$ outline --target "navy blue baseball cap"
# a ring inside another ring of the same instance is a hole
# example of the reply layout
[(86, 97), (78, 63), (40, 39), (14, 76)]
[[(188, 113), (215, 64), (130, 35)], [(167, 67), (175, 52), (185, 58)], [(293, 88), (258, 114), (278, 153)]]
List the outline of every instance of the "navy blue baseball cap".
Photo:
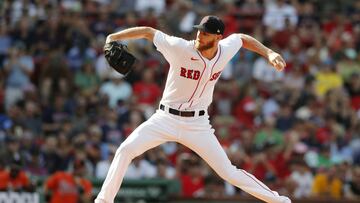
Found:
[(192, 27), (202, 31), (213, 34), (223, 34), (225, 29), (225, 26), (223, 22), (219, 17), (210, 15), (211, 16), (205, 16), (201, 21), (199, 25), (195, 25)]

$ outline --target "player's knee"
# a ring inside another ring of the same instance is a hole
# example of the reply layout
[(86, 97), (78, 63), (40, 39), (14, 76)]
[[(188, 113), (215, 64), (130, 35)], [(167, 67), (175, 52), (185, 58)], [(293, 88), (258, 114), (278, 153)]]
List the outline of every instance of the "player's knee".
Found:
[(222, 174), (219, 174), (222, 178), (231, 183), (232, 183), (234, 179), (236, 179), (237, 170), (238, 170), (235, 166), (231, 165), (232, 166), (224, 167), (223, 167), (221, 171), (222, 171)]
[(122, 157), (126, 157), (132, 160), (132, 159), (136, 157), (136, 155), (135, 148), (130, 146), (131, 145), (125, 144), (123, 142), (123, 145), (122, 143), (118, 149), (117, 148), (116, 155), (121, 155)]

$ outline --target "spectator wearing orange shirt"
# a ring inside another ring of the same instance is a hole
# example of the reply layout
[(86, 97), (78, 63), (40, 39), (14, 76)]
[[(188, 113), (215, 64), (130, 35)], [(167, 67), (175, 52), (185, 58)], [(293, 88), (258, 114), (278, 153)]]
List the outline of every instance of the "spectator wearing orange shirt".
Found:
[(9, 170), (4, 169), (0, 171), (0, 191), (5, 191), (9, 190), (16, 191), (24, 191), (22, 190), (28, 191), (31, 189), (31, 185), (29, 179), (26, 174), (25, 172), (20, 169), (20, 166), (14, 164), (12, 165), (11, 165)]
[(61, 171), (57, 172), (48, 178), (45, 184), (45, 193), (47, 198), (50, 203), (61, 203), (65, 202), (67, 203), (90, 202), (92, 195), (92, 186), (91, 182), (83, 177), (86, 171), (85, 162), (80, 160), (74, 162), (74, 169), (73, 173), (69, 173)]

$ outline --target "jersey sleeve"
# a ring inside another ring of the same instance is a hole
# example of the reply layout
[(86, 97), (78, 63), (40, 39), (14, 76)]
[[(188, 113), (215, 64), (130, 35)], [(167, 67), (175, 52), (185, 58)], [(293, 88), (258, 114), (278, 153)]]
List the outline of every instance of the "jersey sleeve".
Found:
[(187, 41), (181, 38), (176, 37), (168, 35), (158, 30), (155, 33), (154, 37), (153, 42), (159, 52), (161, 52), (165, 57), (165, 58), (169, 59), (169, 57), (174, 56), (177, 54), (175, 53), (179, 54), (179, 51), (182, 51), (187, 42)]
[(220, 43), (226, 50), (225, 55), (229, 57), (230, 59), (239, 51), (243, 44), (243, 43), (239, 34), (231, 34), (231, 35), (224, 39), (220, 41)]

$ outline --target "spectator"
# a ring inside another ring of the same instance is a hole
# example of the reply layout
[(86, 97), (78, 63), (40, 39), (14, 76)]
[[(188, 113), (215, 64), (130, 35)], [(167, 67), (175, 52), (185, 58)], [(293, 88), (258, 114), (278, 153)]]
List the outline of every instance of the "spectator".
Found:
[(331, 65), (332, 64), (324, 64), (320, 70), (316, 75), (315, 79), (316, 85), (315, 83), (315, 88), (317, 95), (321, 97), (325, 95), (329, 90), (341, 87), (343, 83), (343, 81), (341, 77)]
[(156, 177), (160, 178), (169, 179), (174, 179), (176, 175), (176, 170), (167, 162), (169, 161), (163, 158), (159, 158), (156, 162), (156, 169), (157, 173)]
[(327, 169), (324, 169), (315, 175), (312, 187), (312, 196), (317, 197), (325, 197), (329, 196), (333, 198), (338, 199), (342, 197), (342, 191), (343, 183), (341, 179), (339, 179), (339, 176), (336, 165), (332, 167)]
[(271, 66), (263, 57), (259, 57), (254, 63), (253, 68), (253, 78), (263, 83), (269, 83), (277, 81), (281, 81), (284, 77), (284, 72), (281, 72), (277, 71), (273, 68)]
[(207, 198), (207, 199), (222, 198), (226, 197), (225, 186), (224, 181), (220, 178), (214, 174), (212, 174), (205, 177), (204, 182), (205, 187), (201, 190), (196, 192), (196, 197)]
[(137, 22), (138, 25), (140, 26), (144, 26), (157, 27), (158, 21), (158, 20), (155, 13), (154, 14), (154, 10), (150, 9), (145, 11), (144, 15), (142, 12), (141, 16)]
[[(220, 116), (226, 116), (231, 115), (233, 98), (238, 98), (239, 91), (239, 87), (237, 81), (233, 78), (232, 77), (224, 79), (221, 76), (218, 82), (218, 90), (214, 95), (214, 100), (218, 101), (213, 103), (215, 110), (216, 108), (216, 113)], [(217, 99), (219, 97), (222, 99)], [(224, 74), (220, 75), (223, 76)]]
[(54, 95), (59, 94), (65, 95), (69, 95), (69, 93), (72, 88), (72, 81), (73, 76), (69, 69), (68, 65), (65, 62), (66, 60), (63, 53), (58, 49), (53, 49), (48, 54), (48, 58), (43, 67), (40, 71), (40, 75), (39, 79), (40, 81), (39, 86), (40, 94), (44, 101), (49, 102)]
[(285, 75), (284, 82), (284, 86), (289, 89), (292, 90), (296, 90), (294, 91), (300, 90), (304, 88), (305, 78), (303, 77), (303, 73), (299, 64), (294, 64), (294, 65), (289, 73)]
[(250, 159), (246, 159), (245, 161), (246, 161), (243, 165), (243, 169), (247, 171), (252, 174), (261, 181), (265, 181), (268, 185), (270, 182), (274, 182), (274, 181), (276, 177), (276, 173), (275, 169), (271, 163), (267, 159), (266, 155), (263, 151), (264, 147), (254, 147)]
[(263, 126), (258, 132), (255, 136), (254, 141), (255, 146), (260, 147), (260, 148), (264, 146), (265, 146), (266, 143), (270, 143), (280, 146), (284, 145), (284, 138), (282, 133), (274, 127), (275, 122), (274, 118), (270, 117), (266, 119), (264, 124)]
[(31, 190), (31, 186), (30, 181), (28, 177), (24, 171), (22, 170), (20, 166), (15, 164), (11, 164), (9, 170), (7, 170), (3, 171), (0, 175), (0, 191), (29, 191)]
[(251, 85), (248, 85), (244, 87), (242, 91), (244, 95), (240, 99), (239, 101), (235, 103), (234, 108), (234, 115), (239, 122), (247, 128), (253, 128), (255, 125), (255, 118), (259, 109), (258, 105), (253, 95), (255, 90)]
[[(0, 107), (1, 111), (5, 111), (2, 109), (4, 109), (5, 101), (5, 91), (4, 76), (1, 72), (1, 69), (0, 72)], [(5, 116), (4, 114), (3, 116)]]
[(31, 134), (35, 135), (36, 138), (42, 134), (42, 124), (40, 108), (38, 104), (32, 101), (26, 101), (25, 104), (23, 111), (24, 109), (24, 117), (21, 121), (23, 126), (28, 129), (30, 130)]
[[(11, 15), (12, 23), (15, 24), (24, 16), (27, 16), (31, 18), (36, 16), (37, 14), (36, 6), (30, 1), (23, 1), (17, 0), (19, 1), (14, 1), (11, 5)], [(24, 13), (25, 10), (25, 15)]]
[(95, 60), (96, 58), (96, 52), (94, 48), (88, 45), (89, 44), (91, 43), (91, 39), (93, 36), (84, 18), (73, 18), (71, 22), (73, 26), (69, 29), (67, 34), (72, 37), (72, 43), (70, 48), (66, 54), (66, 56), (69, 66), (72, 71), (76, 71), (80, 69), (83, 64), (86, 60)]
[(131, 132), (145, 120), (145, 118), (142, 112), (138, 110), (133, 110), (129, 112), (129, 121), (124, 124), (123, 126), (123, 130), (126, 137), (130, 135)]
[(155, 0), (151, 2), (151, 3), (145, 0), (136, 0), (135, 3), (135, 8), (134, 8), (139, 14), (143, 14), (146, 13), (147, 10), (154, 10), (156, 16), (162, 15), (165, 10), (165, 5), (166, 7), (165, 0)]
[(106, 106), (103, 111), (104, 111), (104, 117), (100, 122), (100, 126), (102, 130), (103, 138), (104, 141), (111, 144), (118, 145), (123, 141), (124, 137), (123, 126), (120, 126), (118, 122), (119, 121), (119, 117), (117, 113), (110, 108)]
[(234, 60), (233, 72), (233, 76), (232, 77), (237, 80), (240, 84), (240, 86), (242, 86), (246, 84), (249, 84), (252, 78), (253, 68), (253, 63), (252, 65), (251, 59), (252, 57), (251, 52), (245, 52), (247, 51), (240, 50), (238, 54), (238, 59)]
[(9, 34), (9, 29), (5, 22), (0, 20), (0, 66), (3, 66), (3, 62), (7, 55), (9, 50), (10, 50), (11, 45), (12, 41), (12, 39)]
[(114, 147), (110, 147), (109, 152), (107, 159), (100, 161), (97, 163), (95, 171), (95, 177), (99, 179), (105, 179), (105, 178), (110, 167), (111, 162), (115, 154), (116, 150), (116, 148)]
[(360, 167), (358, 166), (357, 166), (352, 169), (352, 175), (351, 179), (348, 184), (345, 190), (345, 197), (355, 200), (360, 198)]
[(86, 131), (86, 136), (87, 140), (85, 143), (85, 149), (86, 155), (89, 160), (95, 169), (97, 163), (101, 160), (102, 160), (104, 150), (107, 146), (106, 147), (107, 143), (102, 143), (102, 132), (100, 126), (96, 124), (93, 124), (88, 127), (88, 131)]
[(341, 59), (338, 61), (337, 66), (338, 71), (342, 78), (345, 81), (350, 79), (352, 75), (356, 75), (360, 74), (360, 64), (356, 58), (357, 56), (358, 58), (360, 57), (356, 55), (359, 55), (353, 47), (353, 42), (349, 42), (351, 47), (348, 47), (343, 51)]
[(287, 131), (293, 128), (295, 122), (295, 118), (293, 114), (292, 116), (292, 107), (286, 104), (282, 104), (280, 109), (278, 115), (276, 122), (276, 128), (283, 132)]
[(100, 79), (101, 81), (105, 81), (107, 79), (111, 77), (112, 70), (109, 66), (108, 62), (106, 60), (104, 53), (102, 53), (96, 58), (95, 65), (96, 74)]
[(71, 104), (67, 97), (66, 97), (62, 95), (56, 95), (52, 104), (49, 104), (43, 107), (43, 112), (42, 116), (43, 124), (43, 130), (47, 133), (53, 133), (59, 131), (61, 126), (61, 123), (65, 122), (70, 119), (73, 113), (73, 109), (71, 108)]
[(262, 5), (260, 3), (262, 2), (255, 0), (245, 0), (241, 6), (235, 10), (235, 15), (238, 16), (240, 15), (240, 19), (237, 20), (237, 23), (240, 28), (240, 30), (244, 30), (245, 34), (247, 32), (252, 32), (256, 29), (257, 25), (262, 22), (260, 22), (263, 15), (264, 9)]
[(156, 175), (156, 167), (150, 163), (150, 162), (145, 159), (142, 158), (145, 156), (141, 155), (137, 157), (136, 157), (129, 166), (129, 167), (125, 174), (125, 178), (130, 179), (137, 179), (150, 178), (154, 178)]
[(309, 168), (304, 161), (301, 160), (294, 162), (291, 167), (292, 169), (291, 175), (289, 177), (290, 184), (294, 184), (295, 188), (292, 194), (295, 198), (306, 198), (310, 197), (311, 193), (311, 189), (313, 181), (313, 176)]
[(34, 70), (34, 65), (32, 57), (26, 53), (26, 49), (25, 44), (19, 43), (10, 50), (10, 54), (9, 58), (4, 61), (4, 69), (7, 76), (6, 84), (5, 99), (5, 107), (9, 108), (8, 107), (14, 104), (18, 101), (23, 98), (24, 94), (22, 89), (31, 84), (30, 77)]
[(348, 81), (346, 81), (345, 87), (349, 93), (351, 101), (351, 107), (356, 111), (360, 111), (360, 73), (355, 73), (351, 75)]
[(128, 100), (130, 97), (132, 93), (132, 89), (129, 83), (125, 81), (122, 75), (114, 71), (111, 75), (111, 80), (101, 85), (100, 89), (100, 93), (106, 97), (108, 98), (109, 103), (109, 107), (114, 108), (119, 100)]
[(279, 31), (279, 30), (283, 30), (285, 27), (285, 23), (286, 19), (288, 19), (291, 25), (295, 26), (298, 22), (298, 15), (296, 10), (292, 4), (288, 4), (285, 0), (274, 0), (272, 1), (266, 1), (266, 3), (265, 7), (266, 7), (263, 19), (263, 24), (271, 29)]
[(24, 169), (26, 172), (33, 176), (44, 176), (48, 175), (48, 172), (46, 167), (45, 166), (44, 159), (39, 149), (35, 148), (30, 151), (28, 160), (27, 161), (26, 166)]
[(285, 180), (290, 174), (290, 169), (289, 165), (291, 157), (292, 150), (291, 143), (287, 143), (289, 144), (285, 146), (278, 146), (273, 143), (267, 143), (264, 147), (264, 151), (266, 152), (266, 156), (270, 165), (271, 165), (274, 170), (274, 174), (273, 175), (275, 176), (276, 180), (279, 184), (283, 184)]
[(65, 133), (69, 134), (71, 137), (73, 133), (81, 132), (85, 132), (88, 127), (88, 125), (91, 119), (90, 119), (89, 115), (91, 115), (95, 109), (89, 110), (87, 109), (92, 105), (96, 106), (95, 105), (91, 103), (93, 102), (95, 103), (99, 101), (93, 101), (93, 97), (91, 97), (96, 95), (94, 95), (87, 97), (81, 95), (77, 95), (75, 98), (74, 105), (74, 111), (75, 111), (69, 119), (65, 119), (62, 124), (64, 125), (62, 126), (67, 126), (67, 130)]
[(100, 78), (96, 74), (93, 66), (91, 62), (92, 61), (87, 61), (82, 67), (75, 75), (75, 80), (74, 82), (76, 86), (79, 90), (81, 94), (88, 97), (95, 94), (100, 84)]
[[(10, 165), (14, 164), (20, 167), (23, 167), (25, 164), (25, 156), (21, 150), (20, 149), (20, 142), (19, 138), (15, 137), (15, 135), (10, 135), (12, 136), (7, 137), (6, 144), (7, 144), (5, 148), (1, 151), (0, 152), (0, 156), (5, 162), (5, 164)], [(14, 131), (16, 127), (18, 129), (16, 130), (22, 131), (21, 127), (19, 126), (14, 126), (13, 129)]]
[(181, 162), (179, 166), (178, 167), (178, 176), (181, 182), (182, 189), (182, 195), (185, 197), (195, 197), (197, 193), (204, 189), (204, 176), (202, 173), (201, 161), (195, 156), (193, 155), (188, 156), (190, 157), (184, 156), (178, 158)]
[(74, 169), (73, 173), (69, 173), (60, 171), (55, 173), (49, 177), (46, 181), (45, 186), (45, 193), (50, 203), (66, 202), (70, 203), (83, 202), (90, 202), (92, 195), (92, 186), (91, 182), (83, 177), (86, 172), (85, 162), (80, 160), (74, 163)]
[(181, 17), (180, 16), (177, 30), (181, 31), (180, 32), (188, 34), (192, 32), (192, 27), (195, 23), (197, 16), (196, 12), (194, 10), (193, 6), (194, 6), (192, 2), (188, 1), (180, 1), (178, 11)]
[(136, 102), (139, 104), (142, 111), (146, 112), (146, 115), (151, 115), (155, 112), (155, 108), (156, 104), (157, 103), (161, 93), (159, 85), (155, 82), (155, 73), (153, 69), (145, 69), (142, 76), (142, 80), (137, 82), (133, 84), (133, 92), (136, 98)]
[(277, 117), (280, 109), (280, 105), (278, 100), (275, 96), (281, 94), (282, 93), (278, 92), (271, 95), (275, 95), (272, 97), (266, 98), (266, 99), (263, 104), (262, 109), (262, 115), (265, 121), (271, 121)]
[[(73, 145), (74, 143), (74, 148), (72, 152), (72, 160), (70, 160), (68, 166), (67, 170), (70, 171), (75, 171), (76, 169), (74, 168), (76, 163), (81, 162), (84, 164), (85, 170), (81, 174), (85, 177), (92, 177), (95, 173), (95, 167), (92, 163), (90, 159), (91, 158), (89, 154), (86, 150), (86, 143), (87, 139), (85, 133), (79, 133), (77, 136), (76, 135), (72, 141)], [(98, 151), (98, 156), (100, 156), (100, 154)]]

